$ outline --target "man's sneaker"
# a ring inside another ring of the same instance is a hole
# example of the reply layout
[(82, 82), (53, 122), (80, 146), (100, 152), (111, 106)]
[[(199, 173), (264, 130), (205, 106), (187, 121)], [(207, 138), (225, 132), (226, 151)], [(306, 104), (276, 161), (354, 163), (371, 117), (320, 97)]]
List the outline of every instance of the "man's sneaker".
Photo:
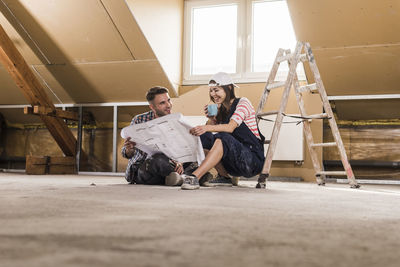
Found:
[(200, 187), (198, 178), (196, 176), (183, 174), (181, 176), (183, 179), (183, 184), (181, 185), (181, 189), (186, 190), (192, 190), (199, 189)]
[(203, 185), (206, 186), (210, 186), (208, 187), (215, 186), (232, 186), (232, 185), (236, 186), (238, 185), (239, 177), (225, 177), (218, 174), (216, 177), (210, 180)]
[(182, 185), (183, 181), (183, 178), (176, 172), (171, 172), (167, 177), (166, 175), (165, 181), (165, 185), (168, 186), (178, 186)]

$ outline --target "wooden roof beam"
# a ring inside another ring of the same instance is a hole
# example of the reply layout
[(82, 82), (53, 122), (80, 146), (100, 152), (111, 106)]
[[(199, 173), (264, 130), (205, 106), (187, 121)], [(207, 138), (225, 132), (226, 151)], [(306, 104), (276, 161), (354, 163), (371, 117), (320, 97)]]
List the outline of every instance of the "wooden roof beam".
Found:
[[(28, 101), (33, 106), (41, 106), (52, 110), (56, 110), (55, 106), (47, 95), (43, 87), (34, 74), (1, 25), (0, 26), (0, 61), (4, 66), (23, 93)], [(53, 137), (63, 152), (67, 156), (75, 156), (76, 152), (76, 147), (77, 141), (62, 118), (45, 115), (39, 115)]]

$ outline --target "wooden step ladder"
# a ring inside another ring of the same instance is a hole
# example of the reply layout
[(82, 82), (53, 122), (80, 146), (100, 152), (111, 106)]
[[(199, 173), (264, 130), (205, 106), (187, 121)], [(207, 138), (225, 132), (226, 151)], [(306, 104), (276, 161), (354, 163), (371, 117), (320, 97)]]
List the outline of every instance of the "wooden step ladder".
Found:
[[(265, 116), (275, 114), (276, 116), (271, 138), (264, 143), (269, 144), (263, 169), (258, 179), (257, 188), (266, 188), (266, 181), (269, 176), (272, 160), (278, 139), (279, 134), (283, 121), (291, 87), (294, 87), (295, 93), (303, 124), (303, 128), (314, 169), (318, 185), (325, 185), (325, 175), (341, 175), (346, 176), (352, 189), (360, 187), (356, 180), (350, 164), (349, 163), (346, 153), (325, 89), (309, 43), (297, 42), (295, 50), (292, 54), (290, 50), (279, 49), (272, 68), (265, 86), (264, 91), (257, 109), (256, 114), (257, 122)], [(337, 146), (344, 169), (344, 171), (323, 171), (317, 155), (316, 149), (320, 147), (330, 147)], [(311, 121), (314, 119), (327, 119), (334, 138), (334, 142), (326, 143), (314, 143), (311, 128)], [(306, 112), (302, 94), (308, 92), (319, 93), (322, 103), (325, 113), (309, 115)], [(262, 112), (271, 90), (284, 87), (279, 111)], [(315, 81), (316, 83), (300, 86), (296, 70), (297, 66), (301, 62), (308, 62)], [(280, 63), (287, 61), (289, 65), (289, 72), (286, 81), (282, 82), (276, 82), (275, 79)]]

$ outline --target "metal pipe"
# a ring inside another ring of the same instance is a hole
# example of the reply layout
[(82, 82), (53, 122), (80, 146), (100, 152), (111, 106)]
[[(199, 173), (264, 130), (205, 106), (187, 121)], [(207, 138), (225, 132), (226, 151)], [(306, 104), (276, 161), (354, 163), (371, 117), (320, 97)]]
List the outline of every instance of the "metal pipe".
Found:
[[(394, 169), (400, 168), (400, 162), (382, 161), (377, 161), (357, 160), (350, 160), (349, 162), (351, 166), (356, 167), (377, 167), (396, 168)], [(341, 161), (337, 160), (324, 160), (323, 162), (325, 166), (334, 167), (342, 167), (342, 165)]]
[(118, 125), (118, 106), (114, 106), (113, 109), (113, 154), (112, 171), (113, 173), (117, 172), (117, 143)]
[(353, 95), (333, 96), (328, 96), (328, 100), (332, 101), (335, 100), (339, 100), (343, 101), (348, 100), (371, 100), (390, 99), (400, 99), (400, 94), (378, 94), (372, 95)]
[[(100, 107), (121, 106), (148, 106), (148, 102), (111, 102), (109, 103), (90, 103), (70, 104), (54, 104), (54, 106), (58, 108), (69, 107)], [(29, 106), (31, 106), (27, 104), (23, 104), (19, 105), (0, 105), (0, 109), (23, 108)]]
[(82, 124), (83, 118), (83, 107), (79, 107), (79, 116), (78, 125), (77, 140), (76, 159), (76, 164), (77, 170), (75, 171), (79, 172), (80, 168), (80, 162), (82, 143), (82, 128), (83, 122)]

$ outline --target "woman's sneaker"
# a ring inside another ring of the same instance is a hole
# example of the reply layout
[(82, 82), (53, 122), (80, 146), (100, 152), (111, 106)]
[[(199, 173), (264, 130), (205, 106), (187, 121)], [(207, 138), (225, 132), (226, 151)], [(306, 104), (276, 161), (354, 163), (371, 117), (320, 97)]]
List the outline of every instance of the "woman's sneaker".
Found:
[(208, 182), (209, 180), (213, 179), (213, 175), (209, 172), (208, 172), (202, 176), (199, 180), (200, 187), (201, 186), (207, 186), (205, 187), (209, 186), (208, 187), (210, 186)]
[(233, 186), (231, 185), (237, 186), (239, 181), (239, 177), (225, 177), (218, 174), (215, 178), (209, 180), (208, 182), (204, 183), (204, 186), (212, 187), (217, 186)]
[(200, 187), (198, 178), (196, 176), (183, 174), (181, 176), (183, 179), (183, 184), (181, 185), (181, 189), (184, 190), (192, 190), (199, 189)]
[(240, 178), (241, 177), (231, 177), (231, 182), (233, 186), (238, 186)]

